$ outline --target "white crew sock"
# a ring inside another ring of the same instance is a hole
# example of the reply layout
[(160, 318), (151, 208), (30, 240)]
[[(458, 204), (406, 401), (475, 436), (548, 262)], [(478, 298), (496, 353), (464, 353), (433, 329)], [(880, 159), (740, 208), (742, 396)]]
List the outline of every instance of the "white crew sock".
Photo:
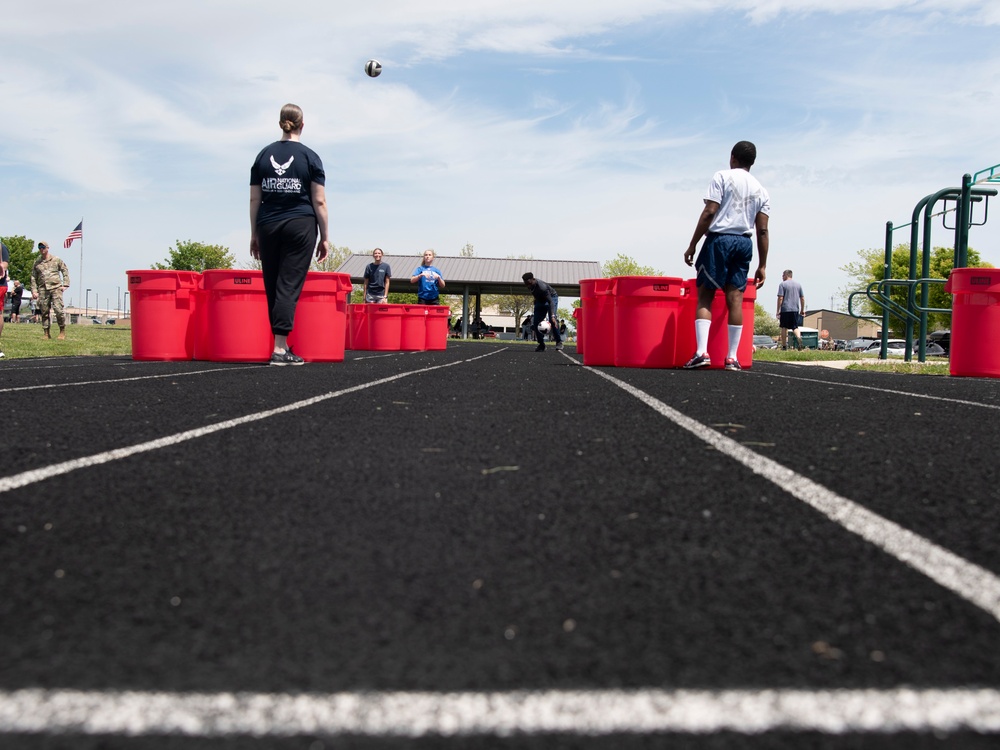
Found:
[(696, 331), (696, 354), (703, 355), (707, 354), (707, 349), (711, 320), (696, 319), (695, 323)]
[(738, 349), (742, 333), (743, 325), (728, 325), (728, 332), (729, 350), (727, 358), (732, 359), (737, 359)]

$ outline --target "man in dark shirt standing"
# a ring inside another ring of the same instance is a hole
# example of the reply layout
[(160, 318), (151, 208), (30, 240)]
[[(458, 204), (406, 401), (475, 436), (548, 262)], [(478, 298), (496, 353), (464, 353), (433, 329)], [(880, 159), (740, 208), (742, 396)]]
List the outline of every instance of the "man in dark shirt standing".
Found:
[(545, 350), (544, 335), (538, 328), (539, 324), (543, 319), (547, 318), (553, 332), (557, 350), (563, 350), (562, 338), (559, 333), (557, 317), (558, 311), (558, 296), (553, 288), (543, 281), (536, 279), (530, 271), (522, 275), (523, 283), (529, 287), (534, 299), (534, 306), (532, 326), (538, 345), (534, 351), (540, 352)]

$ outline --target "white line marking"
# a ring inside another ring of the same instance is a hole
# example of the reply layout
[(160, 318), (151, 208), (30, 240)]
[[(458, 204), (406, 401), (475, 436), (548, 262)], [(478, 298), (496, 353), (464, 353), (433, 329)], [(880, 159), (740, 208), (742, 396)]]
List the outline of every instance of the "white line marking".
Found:
[(38, 385), (0, 389), (0, 393), (10, 393), (22, 391), (33, 391), (38, 390), (91, 385), (116, 384), (128, 382), (177, 377), (182, 377), (207, 373), (229, 371), (233, 368), (216, 368), (214, 369), (176, 373), (101, 380)]
[(390, 692), (315, 694), (108, 692), (28, 689), (0, 693), (0, 732), (8, 733), (218, 736), (358, 735), (384, 737), (462, 736), (562, 733), (581, 736), (667, 732), (701, 734), (729, 731), (750, 735), (773, 731), (814, 731), (828, 734), (954, 731), (997, 732), (1000, 728), (1000, 691), (988, 689), (925, 689), (816, 691), (794, 690), (727, 690), (719, 692), (688, 690), (493, 692), (471, 693)]
[(944, 402), (990, 409), (1000, 410), (1000, 405), (986, 404), (967, 400), (894, 390), (857, 384), (832, 381), (826, 381), (815, 379), (784, 375), (768, 372), (750, 373), (763, 377), (772, 377), (805, 382), (875, 391), (879, 393), (898, 395)]
[(484, 355), (419, 369), (299, 401), (291, 404), (167, 436), (154, 440), (75, 459), (24, 472), (0, 479), (0, 494), (81, 469), (97, 466), (170, 446), (279, 415), (285, 414), (335, 398), (409, 377), (485, 358), (505, 350), (501, 349)]
[(801, 500), (843, 527), (874, 545), (1000, 620), (1000, 578), (991, 572), (951, 552), (776, 462), (757, 453), (672, 408), (644, 392), (599, 370), (587, 367), (591, 371), (629, 393), (676, 424), (757, 474), (771, 481), (780, 489)]

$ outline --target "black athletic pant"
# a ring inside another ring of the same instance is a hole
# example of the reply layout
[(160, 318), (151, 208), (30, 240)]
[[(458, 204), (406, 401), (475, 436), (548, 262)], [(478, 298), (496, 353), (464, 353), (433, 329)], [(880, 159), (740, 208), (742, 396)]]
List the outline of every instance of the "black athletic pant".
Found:
[(258, 226), (257, 230), (263, 278), (272, 333), (287, 336), (293, 329), (295, 309), (315, 251), (318, 233), (315, 216), (283, 220)]

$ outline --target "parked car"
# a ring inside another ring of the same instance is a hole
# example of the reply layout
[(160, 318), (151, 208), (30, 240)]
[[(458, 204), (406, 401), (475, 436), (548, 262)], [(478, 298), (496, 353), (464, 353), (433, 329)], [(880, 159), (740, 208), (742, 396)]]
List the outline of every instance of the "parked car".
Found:
[(950, 349), (950, 329), (931, 332), (927, 338), (928, 342), (932, 342), (938, 345), (944, 349), (946, 356)]
[[(901, 339), (889, 339), (887, 342), (887, 356), (905, 356), (906, 341)], [(881, 351), (881, 341), (876, 340), (869, 343), (869, 345), (861, 351), (863, 356), (879, 356)]]
[[(905, 356), (906, 342), (901, 339), (890, 339), (887, 343), (887, 356)], [(925, 356), (947, 356), (947, 352), (939, 345), (933, 342), (928, 342), (925, 346)], [(881, 348), (881, 341), (873, 341), (862, 353), (863, 356), (879, 356)], [(912, 356), (916, 357), (918, 354), (918, 345), (915, 343), (912, 350)]]
[(872, 339), (858, 338), (849, 340), (845, 344), (845, 350), (856, 352), (865, 350), (872, 343)]
[(753, 335), (753, 345), (754, 349), (777, 349), (777, 344), (772, 337), (765, 335)]

